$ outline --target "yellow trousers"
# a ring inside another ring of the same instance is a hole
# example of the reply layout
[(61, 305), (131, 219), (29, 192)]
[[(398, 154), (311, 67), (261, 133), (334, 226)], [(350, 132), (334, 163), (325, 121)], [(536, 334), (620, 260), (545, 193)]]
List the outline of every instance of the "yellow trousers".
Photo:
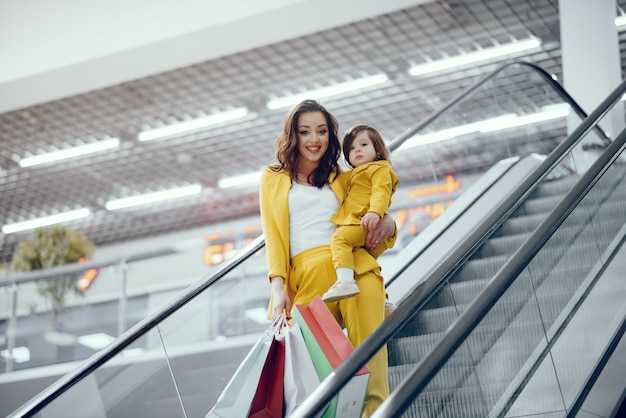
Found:
[[(333, 264), (335, 268), (342, 267), (349, 268), (355, 271), (353, 249), (359, 247), (364, 247), (368, 230), (360, 225), (342, 225), (337, 228), (332, 237), (330, 246), (333, 257)], [(374, 258), (378, 258), (387, 248), (387, 239), (382, 244), (369, 252)]]
[[(384, 320), (385, 293), (383, 279), (379, 274), (370, 271), (354, 276), (361, 293), (355, 296), (326, 304), (338, 323), (347, 330), (348, 338), (355, 347), (365, 340)], [(291, 259), (292, 270), (288, 281), (292, 294), (296, 294), (292, 305), (308, 305), (315, 296), (321, 296), (336, 280), (336, 275), (331, 256), (330, 246), (326, 245), (304, 251)], [(387, 349), (384, 345), (379, 351), (367, 364), (370, 371), (370, 379), (362, 413), (362, 417), (369, 417), (389, 394)]]

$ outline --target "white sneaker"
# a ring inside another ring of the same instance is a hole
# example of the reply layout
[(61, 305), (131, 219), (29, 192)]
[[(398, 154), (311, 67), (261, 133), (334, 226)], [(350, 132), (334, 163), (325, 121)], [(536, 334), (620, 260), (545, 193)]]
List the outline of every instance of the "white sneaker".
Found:
[(337, 280), (322, 297), (323, 302), (331, 302), (335, 301), (356, 295), (360, 293), (360, 291), (356, 283), (351, 283), (343, 281)]

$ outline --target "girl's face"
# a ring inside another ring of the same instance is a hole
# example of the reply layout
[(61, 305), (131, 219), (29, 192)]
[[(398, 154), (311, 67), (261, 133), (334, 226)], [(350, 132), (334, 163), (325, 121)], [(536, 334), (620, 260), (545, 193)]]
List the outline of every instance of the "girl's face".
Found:
[(348, 158), (349, 161), (352, 166), (357, 167), (363, 164), (377, 160), (377, 153), (367, 131), (361, 131), (354, 139), (350, 146)]
[(322, 112), (315, 111), (313, 112), (306, 112), (301, 114), (298, 119), (297, 128), (297, 143), (300, 159), (300, 164), (306, 164), (313, 168), (318, 166), (329, 145), (329, 133), (326, 119)]

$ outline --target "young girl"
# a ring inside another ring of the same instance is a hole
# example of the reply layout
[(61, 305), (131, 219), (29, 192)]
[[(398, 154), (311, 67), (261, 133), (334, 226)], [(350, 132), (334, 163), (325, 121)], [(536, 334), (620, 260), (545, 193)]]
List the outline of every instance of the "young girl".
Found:
[[(387, 212), (391, 202), (391, 198), (396, 189), (398, 178), (390, 165), (390, 152), (383, 139), (377, 130), (367, 125), (358, 125), (345, 132), (343, 143), (343, 152), (345, 160), (353, 169), (350, 173), (350, 179), (347, 194), (338, 211), (330, 220), (339, 226), (334, 233), (330, 243), (334, 266), (336, 270), (337, 280), (321, 298), (327, 303), (356, 295), (360, 292), (354, 277), (355, 263), (353, 252), (354, 248), (364, 247), (368, 231), (377, 227), (380, 220)], [(368, 252), (376, 258), (388, 248), (384, 242)]]

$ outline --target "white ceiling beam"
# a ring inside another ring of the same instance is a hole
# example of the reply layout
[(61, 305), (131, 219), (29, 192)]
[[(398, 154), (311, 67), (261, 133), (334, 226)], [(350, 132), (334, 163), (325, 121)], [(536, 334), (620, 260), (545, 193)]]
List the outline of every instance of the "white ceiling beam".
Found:
[(241, 0), (229, 2), (182, 0), (175, 2), (164, 0), (113, 0), (94, 2), (79, 0), (58, 0), (54, 2), (43, 2), (36, 0), (0, 1), (0, 63), (0, 113), (75, 95), (191, 65), (212, 59), (286, 40), (409, 7), (428, 0), (343, 0), (339, 2), (331, 0)]

